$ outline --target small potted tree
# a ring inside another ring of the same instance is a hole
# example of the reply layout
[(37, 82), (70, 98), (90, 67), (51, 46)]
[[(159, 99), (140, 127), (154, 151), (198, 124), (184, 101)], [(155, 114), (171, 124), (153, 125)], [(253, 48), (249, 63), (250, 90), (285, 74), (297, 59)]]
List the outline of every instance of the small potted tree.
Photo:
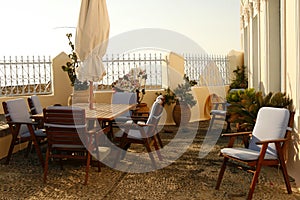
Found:
[(176, 125), (177, 126), (182, 125), (186, 125), (189, 121), (191, 116), (191, 112), (190, 109), (194, 106), (195, 106), (197, 102), (196, 101), (191, 93), (191, 87), (197, 84), (198, 83), (194, 80), (189, 80), (189, 76), (184, 75), (184, 83), (180, 84), (178, 84), (178, 86), (174, 91), (176, 105), (174, 106), (173, 113), (173, 119)]

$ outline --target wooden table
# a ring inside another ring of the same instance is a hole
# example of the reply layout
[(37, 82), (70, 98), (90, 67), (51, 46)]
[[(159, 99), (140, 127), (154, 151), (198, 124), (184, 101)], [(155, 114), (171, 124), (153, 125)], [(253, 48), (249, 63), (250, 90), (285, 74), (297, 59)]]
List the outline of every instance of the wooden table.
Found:
[[(98, 103), (94, 103), (94, 109), (90, 109), (88, 103), (77, 103), (72, 105), (72, 107), (77, 107), (85, 109), (86, 117), (89, 120), (95, 120), (95, 119), (99, 121), (111, 121), (115, 119), (117, 117), (125, 113), (129, 110), (135, 109), (136, 105), (136, 104), (118, 104)], [(30, 116), (34, 119), (39, 119), (43, 118), (43, 113)]]
[(95, 119), (96, 119), (99, 121), (111, 121), (115, 119), (117, 117), (130, 110), (134, 109), (136, 106), (136, 104), (118, 104), (98, 103), (94, 103), (94, 109), (90, 109), (88, 103), (77, 103), (72, 105), (72, 106), (77, 107), (84, 108), (86, 113), (86, 118), (90, 120)]
[[(118, 104), (98, 103), (94, 103), (94, 108), (90, 110), (89, 103), (76, 103), (71, 106), (73, 107), (77, 107), (85, 109), (86, 119), (87, 119), (89, 124), (88, 126), (92, 129), (95, 121), (96, 120), (97, 120), (102, 128), (104, 128), (108, 126), (111, 126), (113, 120), (117, 117), (125, 113), (129, 110), (135, 109), (136, 105), (137, 104)], [(32, 115), (33, 120), (34, 119), (40, 119), (44, 118), (42, 113), (40, 114)], [(111, 139), (113, 138), (113, 133), (111, 128), (107, 136)]]

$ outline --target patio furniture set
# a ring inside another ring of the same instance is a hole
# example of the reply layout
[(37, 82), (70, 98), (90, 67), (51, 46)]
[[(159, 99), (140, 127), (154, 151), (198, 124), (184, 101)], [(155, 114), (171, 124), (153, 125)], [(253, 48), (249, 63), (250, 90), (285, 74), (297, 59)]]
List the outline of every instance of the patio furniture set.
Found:
[[(136, 105), (129, 102), (114, 102), (113, 104), (99, 103), (94, 104), (94, 109), (90, 109), (88, 103), (78, 103), (71, 106), (61, 106), (59, 105), (42, 108), (37, 96), (28, 97), (28, 103), (31, 112), (29, 114), (25, 100), (21, 98), (7, 101), (2, 103), (7, 121), (12, 135), (12, 139), (6, 160), (6, 164), (9, 164), (15, 145), (26, 142), (28, 142), (26, 156), (28, 155), (33, 144), (44, 172), (44, 182), (46, 182), (50, 159), (58, 159), (62, 165), (63, 159), (75, 159), (86, 160), (86, 172), (84, 184), (87, 184), (89, 168), (93, 157), (97, 164), (99, 172), (100, 170), (100, 161), (110, 154), (111, 148), (105, 145), (105, 141), (99, 141), (107, 138), (121, 148), (123, 148), (133, 143), (143, 144), (146, 148), (152, 161), (153, 166), (155, 166), (155, 161), (151, 153), (151, 146), (155, 143), (155, 149), (158, 150), (156, 131), (156, 127), (162, 114), (163, 108), (163, 101), (162, 97), (158, 97), (154, 103), (147, 119), (145, 123), (136, 124), (137, 120), (142, 121), (146, 118), (142, 116), (140, 118), (134, 115), (134, 121), (127, 115), (136, 111)], [(123, 134), (115, 136), (113, 132), (113, 124), (121, 125), (118, 118), (127, 119), (127, 127)], [(40, 145), (47, 142), (47, 149), (45, 162)], [(116, 165), (119, 160), (115, 159)], [(104, 135), (108, 137), (101, 137)]]
[[(156, 162), (152, 153), (152, 146), (156, 150), (159, 160), (164, 160), (160, 154), (160, 150), (163, 146), (156, 128), (162, 115), (164, 102), (161, 95), (154, 102), (148, 115), (140, 117), (134, 116), (135, 108), (136, 104), (131, 104), (130, 97), (125, 98), (128, 103), (120, 102), (109, 104), (95, 104), (95, 109), (89, 109), (89, 105), (85, 103), (79, 103), (72, 106), (52, 106), (42, 109), (37, 97), (32, 97), (28, 100), (31, 111), (31, 115), (29, 114), (26, 103), (24, 99), (16, 99), (2, 102), (7, 122), (9, 126), (13, 137), (6, 161), (7, 165), (13, 153), (14, 145), (28, 141), (27, 156), (30, 151), (31, 145), (33, 144), (42, 166), (44, 170), (44, 182), (46, 182), (50, 158), (58, 158), (62, 166), (63, 159), (82, 159), (86, 161), (86, 172), (84, 184), (88, 184), (88, 174), (90, 165), (94, 157), (100, 172), (100, 162), (112, 151), (100, 141), (103, 135), (110, 135), (109, 140), (113, 142), (118, 146), (120, 150), (127, 150), (131, 143), (135, 143), (144, 145), (149, 155), (153, 167), (156, 167)], [(249, 190), (247, 199), (252, 199), (255, 186), (258, 182), (259, 174), (262, 166), (280, 166), (284, 179), (288, 193), (291, 194), (292, 192), (285, 162), (285, 154), (286, 144), (290, 138), (291, 130), (289, 127), (293, 127), (294, 114), (283, 108), (264, 107), (259, 110), (257, 120), (253, 132), (222, 134), (230, 137), (228, 147), (222, 149), (220, 155), (224, 157), (224, 160), (220, 170), (215, 189), (219, 190), (223, 177), (227, 162), (233, 159), (235, 164), (252, 167), (250, 171), (254, 174)], [(245, 147), (233, 147), (234, 143), (234, 139), (239, 136), (242, 136)], [(47, 143), (46, 161), (45, 162), (39, 145), (43, 142)], [(117, 164), (122, 158), (121, 151), (117, 151), (114, 158)], [(116, 135), (112, 130), (116, 125), (121, 127), (121, 135), (119, 131)], [(131, 115), (130, 121), (122, 115), (125, 113)], [(99, 127), (94, 122), (101, 122)], [(37, 122), (31, 120), (36, 118)], [(125, 123), (122, 122), (126, 119)]]

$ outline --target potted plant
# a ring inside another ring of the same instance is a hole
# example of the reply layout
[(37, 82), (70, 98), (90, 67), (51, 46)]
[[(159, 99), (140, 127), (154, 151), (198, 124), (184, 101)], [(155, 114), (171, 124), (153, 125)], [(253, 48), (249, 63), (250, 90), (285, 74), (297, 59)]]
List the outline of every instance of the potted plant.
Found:
[(191, 115), (190, 107), (191, 109), (195, 104), (196, 106), (196, 101), (191, 93), (191, 87), (197, 84), (198, 83), (194, 80), (189, 80), (189, 77), (185, 74), (183, 78), (185, 83), (179, 84), (178, 83), (178, 87), (174, 89), (175, 100), (176, 104), (174, 107), (173, 112), (173, 119), (175, 123), (178, 127), (181, 123), (181, 125), (185, 125), (189, 122)]
[(293, 101), (285, 94), (287, 93), (277, 92), (275, 93), (271, 92), (264, 96), (261, 91), (256, 92), (254, 88), (249, 88), (244, 90), (239, 90), (231, 92), (227, 96), (227, 101), (230, 105), (228, 106), (227, 111), (230, 116), (229, 121), (238, 124), (238, 131), (248, 131), (252, 130), (255, 124), (258, 111), (261, 107), (273, 107), (286, 108), (292, 112), (293, 110)]
[(158, 96), (163, 95), (164, 99), (164, 105), (169, 105), (169, 106), (173, 104), (174, 103), (176, 103), (176, 96), (173, 91), (169, 88), (171, 87), (169, 87), (165, 89), (164, 90), (163, 94), (162, 92), (156, 92), (155, 94)]
[(86, 81), (82, 82), (77, 79), (76, 70), (78, 68), (79, 64), (79, 62), (77, 54), (76, 54), (74, 45), (71, 40), (72, 34), (70, 33), (66, 34), (66, 35), (69, 41), (69, 45), (71, 48), (71, 53), (69, 54), (68, 55), (71, 60), (71, 62), (67, 62), (65, 66), (64, 64), (62, 67), (63, 71), (67, 72), (69, 78), (71, 83), (71, 86), (75, 88), (73, 89), (77, 91), (83, 90), (87, 90), (89, 86), (89, 83)]
[(233, 79), (230, 85), (230, 89), (244, 89), (248, 88), (248, 80), (246, 72), (246, 66), (242, 65), (243, 66), (237, 66), (236, 70), (233, 71), (235, 78), (236, 79)]

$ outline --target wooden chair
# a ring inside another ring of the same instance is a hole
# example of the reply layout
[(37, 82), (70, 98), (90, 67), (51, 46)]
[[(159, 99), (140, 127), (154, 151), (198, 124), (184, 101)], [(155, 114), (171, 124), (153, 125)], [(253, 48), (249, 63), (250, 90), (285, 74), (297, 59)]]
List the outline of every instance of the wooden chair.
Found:
[[(215, 121), (219, 121), (220, 122), (222, 126), (219, 128), (223, 129), (224, 122), (226, 122), (226, 132), (230, 132), (231, 131), (230, 122), (229, 120), (230, 116), (227, 111), (227, 107), (231, 105), (226, 100), (226, 99), (223, 98), (214, 94), (212, 96), (212, 109), (210, 112), (211, 118), (208, 131), (209, 133), (212, 129), (212, 128), (216, 127), (215, 125)], [(244, 89), (232, 89), (228, 91), (229, 94), (233, 92), (240, 91), (244, 91)]]
[(159, 151), (159, 147), (156, 140), (161, 140), (157, 131), (157, 127), (160, 119), (163, 113), (164, 107), (163, 109), (164, 101), (163, 96), (159, 96), (153, 104), (148, 118), (146, 124), (140, 123), (125, 123), (122, 128), (125, 131), (121, 131), (114, 136), (120, 138), (120, 144), (119, 146), (121, 150), (119, 151), (116, 157), (117, 162), (120, 158), (120, 155), (122, 150), (127, 150), (132, 143), (140, 144), (144, 145), (148, 153), (152, 163), (153, 167), (156, 168), (156, 163), (153, 156), (151, 146), (154, 146), (158, 156), (159, 160), (162, 160), (162, 157)]
[(108, 131), (109, 127), (103, 129), (97, 130), (93, 129), (91, 130), (87, 130), (87, 123), (85, 115), (85, 110), (80, 108), (75, 107), (57, 106), (52, 106), (43, 110), (45, 127), (48, 141), (48, 146), (46, 156), (46, 160), (44, 170), (44, 182), (46, 182), (50, 158), (56, 158), (60, 159), (60, 162), (63, 158), (70, 159), (75, 159), (86, 160), (86, 172), (84, 184), (86, 185), (88, 181), (88, 177), (89, 169), (91, 161), (91, 154), (95, 155), (97, 159), (98, 171), (100, 171), (100, 160), (104, 159), (110, 152), (110, 148), (106, 147), (100, 147), (98, 144), (98, 136)]
[(8, 164), (12, 155), (15, 145), (23, 143), (28, 142), (27, 150), (26, 157), (30, 151), (32, 143), (33, 142), (36, 151), (42, 166), (44, 167), (44, 160), (40, 148), (39, 144), (47, 139), (44, 130), (40, 129), (36, 129), (35, 125), (38, 125), (31, 120), (28, 108), (24, 99), (18, 98), (20, 99), (9, 100), (5, 102), (2, 102), (3, 109), (5, 114), (6, 120), (9, 126), (10, 131), (12, 134), (12, 138), (10, 146), (6, 160), (6, 164)]
[[(111, 104), (136, 104), (137, 102), (137, 98), (136, 93), (128, 92), (116, 92), (112, 94)], [(114, 137), (113, 132), (113, 128), (119, 128), (119, 125), (124, 123), (129, 120), (132, 114), (132, 111), (129, 110), (128, 112), (124, 113), (113, 120), (112, 121), (104, 122), (106, 124), (101, 126), (109, 126), (111, 127), (111, 131), (108, 135), (108, 138), (114, 142), (118, 142), (116, 138)]]
[[(39, 99), (37, 95), (32, 95), (32, 96), (27, 98), (28, 106), (29, 106), (31, 115), (34, 115), (43, 113), (43, 107), (42, 107)], [(43, 120), (41, 119), (35, 121), (38, 123), (38, 128), (43, 128)]]
[(230, 131), (230, 123), (228, 121), (227, 113), (227, 109), (228, 103), (225, 101), (221, 101), (219, 102), (213, 102), (213, 108), (210, 112), (211, 118), (208, 132), (212, 130), (214, 127), (216, 119), (217, 120), (219, 120), (222, 124), (222, 126), (219, 128), (223, 129), (223, 126), (224, 122), (228, 123), (227, 124), (226, 131)]
[(30, 111), (32, 115), (39, 114), (43, 113), (43, 107), (42, 107), (39, 99), (37, 95), (32, 95), (32, 96), (27, 98), (28, 106), (29, 104)]
[[(247, 200), (252, 199), (253, 194), (262, 166), (280, 166), (282, 171), (288, 193), (291, 194), (292, 192), (284, 158), (284, 151), (290, 136), (291, 127), (293, 127), (294, 113), (290, 113), (287, 109), (270, 107), (264, 107), (259, 110), (256, 123), (252, 133), (247, 132), (239, 133), (223, 134), (223, 136), (230, 136), (228, 147), (221, 150), (221, 154), (224, 158), (224, 160), (217, 181), (216, 189), (219, 189), (225, 170), (227, 162), (230, 160), (236, 161), (233, 163), (243, 164), (252, 167), (254, 173), (248, 194)], [(233, 148), (234, 141), (237, 136), (243, 136), (245, 142), (248, 147), (242, 148)], [(251, 135), (249, 146), (246, 139), (246, 136)]]
[[(136, 104), (137, 102), (137, 95), (136, 93), (122, 92), (114, 92), (112, 98), (112, 104)], [(132, 111), (129, 110), (129, 111), (118, 117), (114, 120), (113, 125), (116, 126), (119, 124), (117, 123), (121, 123), (121, 124), (129, 120), (132, 115)]]

